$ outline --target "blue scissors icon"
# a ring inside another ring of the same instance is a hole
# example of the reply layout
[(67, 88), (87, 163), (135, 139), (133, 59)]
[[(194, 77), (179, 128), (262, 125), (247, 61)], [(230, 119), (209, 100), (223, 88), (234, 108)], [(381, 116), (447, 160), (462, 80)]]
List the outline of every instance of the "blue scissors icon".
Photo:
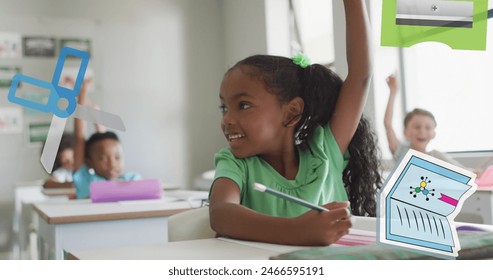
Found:
[[(67, 47), (63, 47), (60, 52), (57, 63), (51, 83), (45, 81), (21, 74), (14, 75), (8, 95), (8, 100), (13, 103), (35, 110), (47, 113), (52, 113), (53, 116), (47, 138), (41, 157), (41, 163), (47, 172), (51, 173), (56, 155), (67, 120), (71, 115), (89, 122), (97, 123), (116, 130), (125, 131), (125, 127), (120, 117), (113, 114), (95, 109), (82, 104), (77, 104), (77, 99), (82, 85), (89, 61), (89, 53)], [(21, 82), (49, 90), (50, 92), (47, 104), (38, 103), (15, 95)], [(74, 85), (72, 89), (61, 86), (60, 81), (65, 60), (70, 56), (80, 58), (81, 61)]]

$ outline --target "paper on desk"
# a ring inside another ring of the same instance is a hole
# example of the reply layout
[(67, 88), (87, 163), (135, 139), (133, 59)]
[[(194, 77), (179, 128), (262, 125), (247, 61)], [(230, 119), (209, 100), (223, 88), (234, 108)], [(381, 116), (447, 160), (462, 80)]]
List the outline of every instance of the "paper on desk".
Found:
[(218, 239), (226, 242), (230, 242), (239, 244), (256, 248), (273, 251), (280, 253), (286, 253), (309, 248), (313, 248), (310, 246), (300, 246), (284, 245), (268, 243), (259, 242), (242, 240), (223, 237), (219, 237)]
[(165, 204), (177, 201), (178, 200), (174, 198), (164, 197), (163, 195), (163, 197), (159, 199), (155, 199), (137, 200), (131, 200), (119, 201), (116, 203), (123, 205), (133, 205), (146, 204), (144, 205), (153, 204)]
[(372, 245), (376, 243), (376, 232), (351, 228), (349, 234), (342, 236), (339, 240), (334, 243), (334, 245), (347, 246), (371, 245)]
[(459, 212), (465, 199), (471, 195), (476, 189), (475, 174), (467, 170), (459, 168), (450, 164), (410, 149), (386, 183), (380, 195), (379, 204), (379, 242), (399, 246), (445, 257), (457, 257), (460, 246), (456, 230), (453, 224), (455, 217)]
[[(345, 235), (336, 242), (330, 246), (338, 247), (339, 246), (371, 245), (376, 243), (376, 234), (374, 231), (370, 231), (351, 228), (349, 234)], [(234, 239), (230, 238), (220, 237), (218, 239), (225, 241), (239, 244), (262, 249), (273, 251), (280, 253), (287, 253), (296, 251), (301, 250), (305, 250), (310, 248), (321, 247), (319, 246), (302, 246), (286, 245), (267, 243)]]
[(173, 197), (177, 199), (186, 200), (207, 200), (209, 192), (205, 191), (182, 190), (181, 190), (171, 190), (169, 191), (165, 191), (165, 196)]

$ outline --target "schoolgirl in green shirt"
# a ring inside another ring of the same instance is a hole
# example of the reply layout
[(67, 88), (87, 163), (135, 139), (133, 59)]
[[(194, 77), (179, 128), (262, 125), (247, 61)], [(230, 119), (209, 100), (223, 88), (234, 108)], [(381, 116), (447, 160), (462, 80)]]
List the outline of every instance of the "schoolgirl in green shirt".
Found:
[[(298, 56), (293, 59), (275, 56), (257, 55), (243, 59), (226, 72), (220, 88), (220, 108), (223, 114), (221, 126), (229, 145), (228, 149), (221, 150), (215, 157), (216, 169), (215, 179), (210, 192), (210, 212), (211, 226), (219, 235), (241, 239), (284, 244), (307, 245), (327, 245), (336, 241), (351, 228), (350, 215), (376, 215), (375, 194), (382, 181), (378, 171), (377, 147), (368, 123), (362, 116), (371, 77), (371, 61), (369, 53), (368, 20), (363, 0), (344, 0), (346, 16), (348, 75), (344, 83), (335, 73), (321, 65), (316, 64), (310, 65), (305, 56)], [(254, 181), (331, 209), (327, 212), (318, 212), (271, 195), (254, 191), (252, 187)]]

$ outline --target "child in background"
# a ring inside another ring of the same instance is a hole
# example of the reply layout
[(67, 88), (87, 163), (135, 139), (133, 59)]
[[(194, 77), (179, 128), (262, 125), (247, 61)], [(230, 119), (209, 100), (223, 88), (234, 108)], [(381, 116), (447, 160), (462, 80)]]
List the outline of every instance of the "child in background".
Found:
[(460, 163), (449, 156), (445, 153), (435, 150), (427, 151), (427, 147), (430, 141), (435, 138), (436, 135), (435, 130), (437, 123), (432, 113), (426, 110), (417, 108), (405, 115), (404, 122), (404, 135), (407, 143), (403, 143), (398, 140), (396, 135), (392, 126), (393, 110), (396, 95), (398, 91), (398, 87), (395, 75), (390, 75), (386, 80), (390, 91), (389, 98), (384, 118), (384, 124), (386, 131), (389, 148), (396, 162), (400, 160), (408, 150), (410, 148), (450, 163), (459, 167), (463, 167)]
[[(215, 157), (215, 178), (210, 193), (210, 211), (211, 227), (220, 235), (234, 238), (274, 243), (302, 245), (329, 245), (347, 233), (351, 226), (349, 206), (352, 214), (374, 216), (376, 211), (375, 194), (381, 183), (378, 167), (377, 147), (368, 123), (362, 116), (371, 76), (371, 62), (369, 54), (368, 20), (363, 0), (344, 0), (346, 16), (348, 75), (344, 82), (333, 72), (319, 64), (308, 65), (304, 56), (291, 59), (277, 56), (257, 55), (242, 60), (226, 72), (221, 85), (220, 94), (222, 116), (221, 127), (230, 147), (219, 151)], [(255, 182), (328, 208), (329, 212), (317, 212), (278, 197), (253, 190), (251, 185)]]
[[(97, 181), (112, 180), (137, 180), (142, 179), (140, 175), (133, 172), (127, 173), (123, 173), (124, 165), (123, 151), (122, 146), (116, 134), (112, 132), (95, 132), (85, 143), (85, 121), (75, 118), (74, 127), (75, 136), (74, 165), (75, 171), (73, 175), (73, 180), (76, 191), (76, 197), (79, 199), (84, 198), (88, 198), (90, 194), (89, 191), (90, 183)], [(91, 80), (85, 80), (79, 94), (78, 101), (81, 104), (87, 104), (87, 96)]]
[(62, 137), (57, 153), (53, 168), (53, 171), (50, 178), (46, 180), (42, 187), (46, 188), (73, 188), (72, 179), (72, 175), (74, 168), (74, 138), (72, 134), (65, 133)]

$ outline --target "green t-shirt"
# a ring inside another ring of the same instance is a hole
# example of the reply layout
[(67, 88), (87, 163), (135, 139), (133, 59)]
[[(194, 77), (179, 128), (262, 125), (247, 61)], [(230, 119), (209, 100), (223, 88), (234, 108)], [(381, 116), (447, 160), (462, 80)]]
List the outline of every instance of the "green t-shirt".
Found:
[(254, 182), (260, 183), (268, 187), (319, 205), (323, 205), (333, 201), (347, 201), (348, 199), (342, 180), (342, 173), (347, 164), (347, 159), (344, 159), (329, 127), (319, 127), (315, 129), (314, 136), (309, 149), (299, 150), (299, 169), (295, 180), (288, 180), (277, 172), (272, 166), (257, 156), (239, 159), (234, 156), (229, 148), (222, 149), (215, 156), (215, 180), (219, 178), (229, 178), (237, 184), (241, 191), (241, 204), (258, 212), (274, 216), (293, 217), (298, 216), (308, 211), (306, 207), (270, 194), (254, 190), (252, 186)]

